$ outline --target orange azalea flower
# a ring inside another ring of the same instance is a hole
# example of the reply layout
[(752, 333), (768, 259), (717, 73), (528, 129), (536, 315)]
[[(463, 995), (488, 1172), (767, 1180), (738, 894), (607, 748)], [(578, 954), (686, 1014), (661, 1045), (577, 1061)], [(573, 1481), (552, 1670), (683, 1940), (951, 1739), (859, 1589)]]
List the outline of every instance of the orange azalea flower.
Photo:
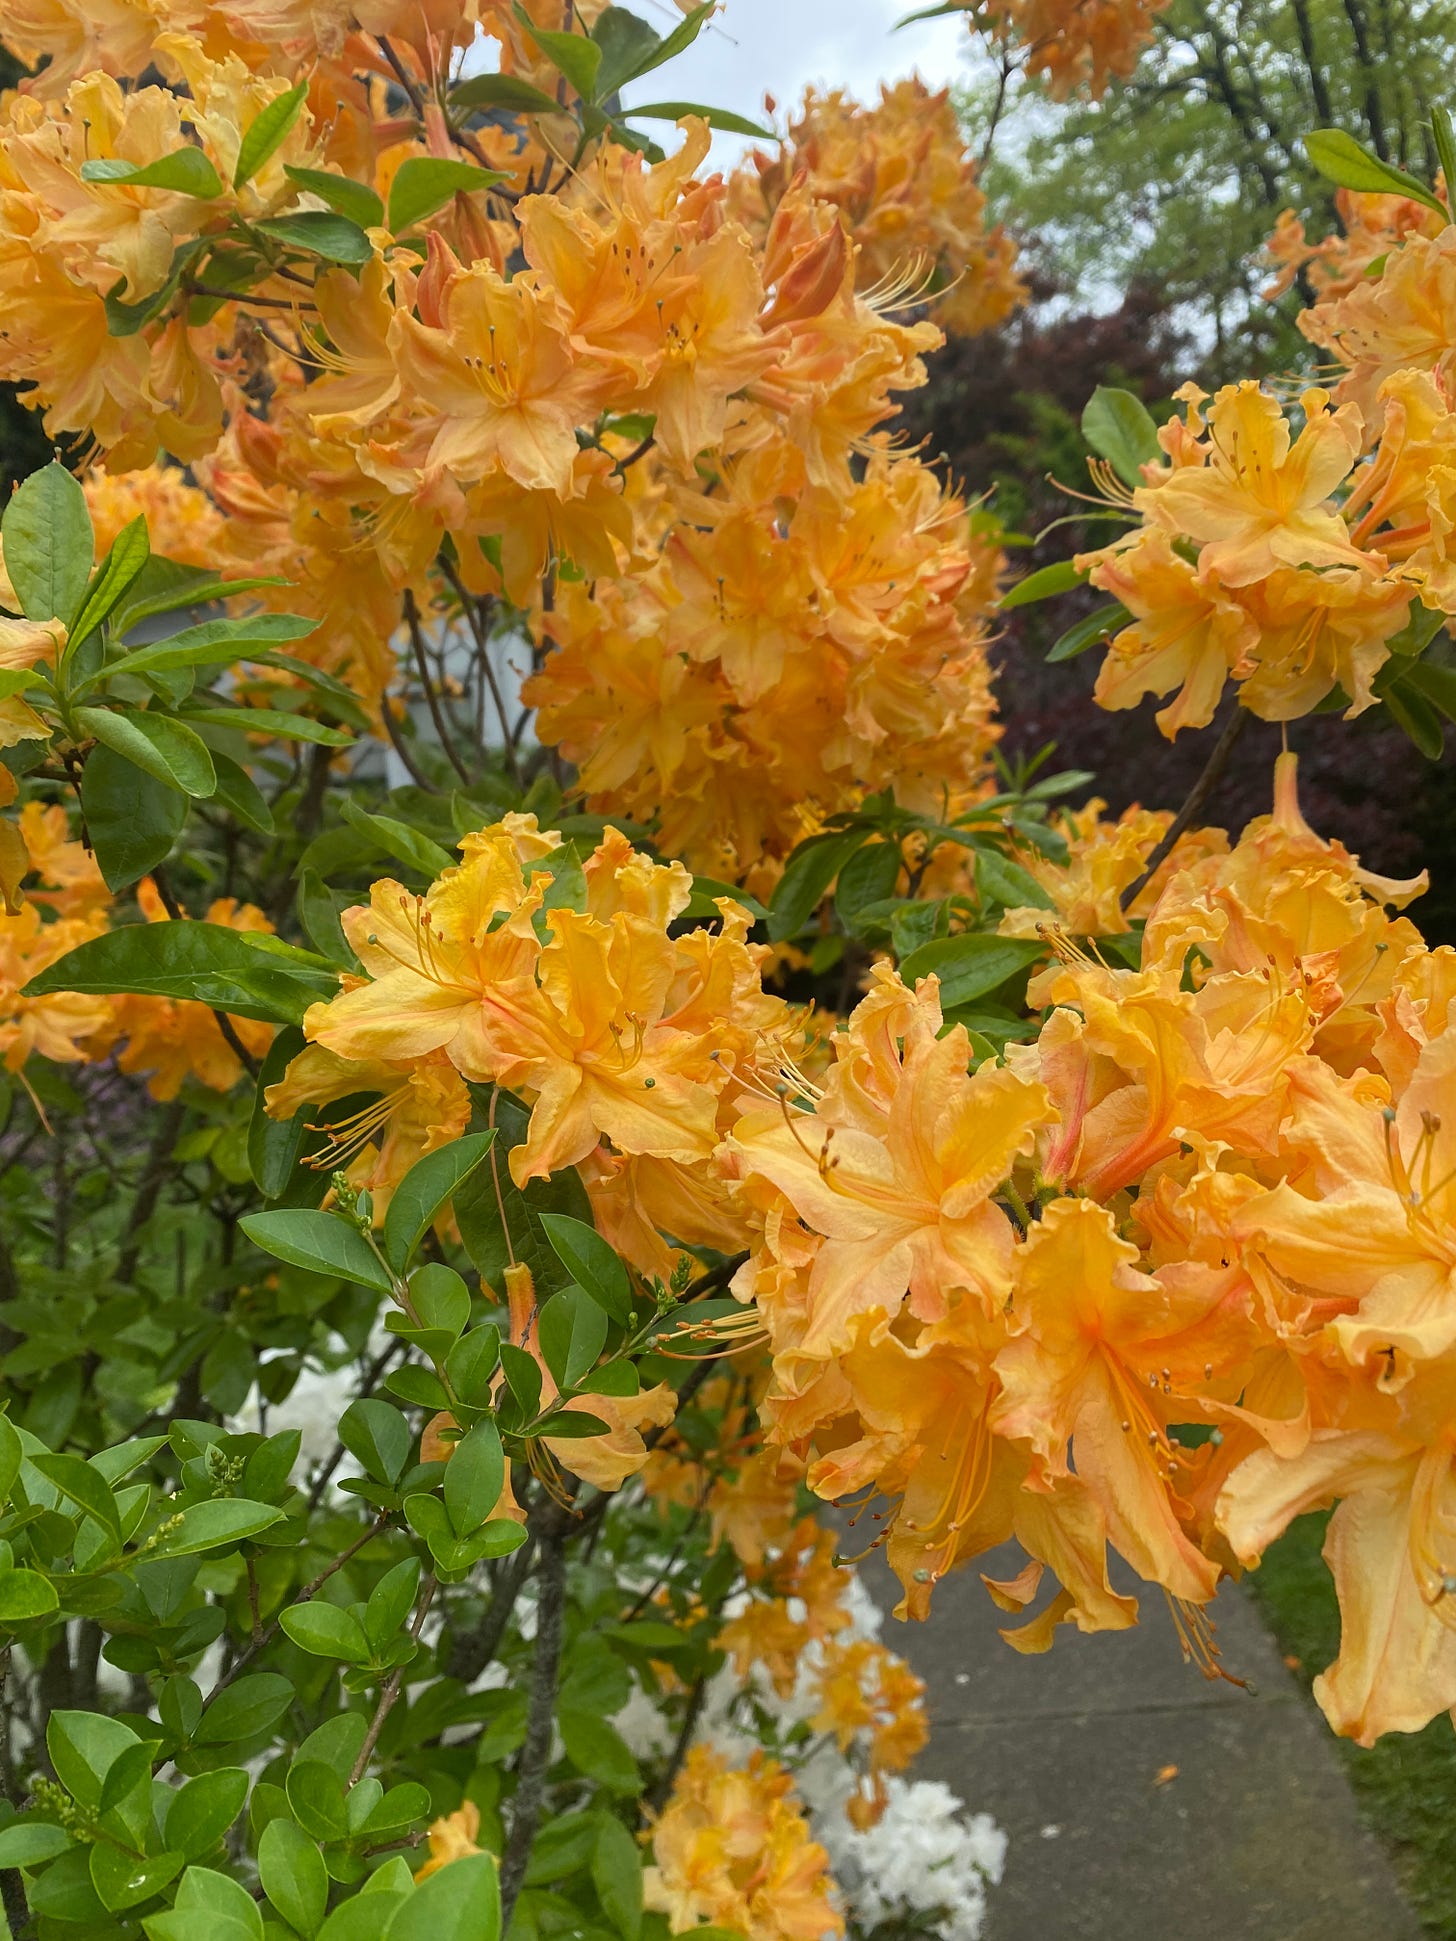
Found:
[(1433, 373), (1447, 392), (1456, 373), (1456, 231), (1446, 225), (1434, 237), (1414, 233), (1387, 252), (1379, 278), (1363, 277), (1347, 292), (1301, 313), (1300, 326), (1307, 338), (1332, 352), (1348, 372), (1338, 387), (1340, 397), (1355, 403), (1373, 432), (1380, 422), (1379, 394), (1387, 379), (1405, 370)]
[(32, 870), (42, 886), (29, 889), (32, 899), (49, 907), (62, 917), (93, 918), (109, 907), (112, 897), (90, 850), (72, 836), (69, 818), (63, 806), (30, 800), (19, 811), (18, 826)]
[[(942, 1036), (937, 980), (924, 979), (913, 998), (894, 974), (881, 969), (875, 991), (835, 1041), (837, 1066), (813, 1114), (788, 1106), (748, 1114), (736, 1126), (728, 1147), (739, 1176), (761, 1176), (781, 1192), (801, 1219), (823, 1238), (808, 1282), (809, 1319), (794, 1355), (819, 1359), (845, 1350), (862, 1315), (893, 1320), (908, 1297), (910, 1312), (923, 1321), (941, 1317), (950, 1288), (966, 1287), (988, 1302), (1003, 1298), (1010, 1282), (1011, 1222), (989, 1199), (1021, 1154), (1028, 1152), (1049, 1105), (1043, 1089), (1007, 1070), (990, 1068), (969, 1076), (969, 1047), (962, 1026)], [(871, 1094), (858, 1077), (860, 1063), (874, 1066)]]
[(1184, 1310), (1157, 1281), (1135, 1270), (1139, 1250), (1118, 1238), (1111, 1213), (1087, 1201), (1063, 1200), (1050, 1205), (1019, 1254), (1014, 1316), (1022, 1331), (998, 1354), (996, 1366), (1006, 1393), (996, 1412), (999, 1433), (1027, 1438), (1048, 1476), (1066, 1476), (1070, 1444), (1077, 1474), (1105, 1514), (1110, 1541), (1145, 1579), (1160, 1583), (1176, 1597), (1198, 1603), (1214, 1595), (1219, 1569), (1199, 1552), (1184, 1531), (1177, 1482), (1182, 1455), (1168, 1434), (1169, 1409), (1158, 1381), (1159, 1359), (1183, 1361), (1177, 1338), (1203, 1320), (1202, 1303)]
[(675, 1933), (706, 1923), (735, 1930), (749, 1941), (817, 1941), (843, 1932), (843, 1920), (831, 1901), (826, 1852), (810, 1838), (807, 1821), (793, 1794), (790, 1776), (775, 1762), (755, 1753), (746, 1768), (733, 1769), (707, 1745), (691, 1748), (652, 1834), (653, 1864), (647, 1868), (644, 1883), (647, 1908), (667, 1915)]
[(1217, 1503), (1218, 1522), (1242, 1562), (1252, 1564), (1297, 1515), (1339, 1500), (1323, 1549), (1335, 1579), (1341, 1609), (1341, 1644), (1337, 1661), (1315, 1680), (1314, 1693), (1333, 1729), (1367, 1747), (1387, 1731), (1413, 1732), (1456, 1704), (1456, 1360), (1449, 1354), (1423, 1365), (1413, 1378), (1393, 1376), (1377, 1352), (1350, 1394), (1342, 1424), (1316, 1430), (1302, 1453), (1291, 1456), (1261, 1449), (1233, 1471)]
[(69, 917), (46, 923), (35, 903), (25, 902), (16, 914), (0, 914), (0, 1055), (7, 1071), (19, 1072), (32, 1052), (57, 1063), (76, 1063), (103, 1054), (115, 1036), (112, 999), (64, 992), (29, 999), (19, 995), (30, 979), (106, 928), (103, 919)]

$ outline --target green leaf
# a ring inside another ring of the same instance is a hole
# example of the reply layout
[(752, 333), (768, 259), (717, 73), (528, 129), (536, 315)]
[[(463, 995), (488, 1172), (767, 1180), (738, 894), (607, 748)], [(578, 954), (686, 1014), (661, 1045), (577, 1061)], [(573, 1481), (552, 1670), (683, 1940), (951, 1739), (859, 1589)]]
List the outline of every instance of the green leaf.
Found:
[(1307, 158), (1319, 174), (1339, 186), (1362, 191), (1405, 196), (1422, 204), (1449, 221), (1447, 207), (1417, 178), (1371, 154), (1349, 134), (1336, 128), (1312, 131), (1303, 138)]
[(11, 1493), (23, 1459), (23, 1447), (20, 1437), (8, 1416), (0, 1411), (0, 1507), (9, 1502)]
[(563, 1707), (558, 1711), (558, 1723), (567, 1757), (585, 1776), (596, 1781), (610, 1791), (622, 1794), (634, 1794), (640, 1792), (641, 1776), (635, 1760), (618, 1732), (606, 1721), (587, 1711)]
[(387, 1270), (359, 1229), (341, 1214), (303, 1209), (283, 1209), (246, 1216), (240, 1222), (243, 1231), (257, 1246), (288, 1263), (389, 1294), (394, 1286)]
[(293, 1929), (306, 1937), (312, 1937), (321, 1925), (327, 1911), (329, 1875), (319, 1847), (288, 1819), (281, 1816), (270, 1821), (262, 1833), (258, 1847), (259, 1880), (271, 1904)]
[(901, 873), (902, 859), (899, 844), (889, 841), (873, 840), (866, 843), (851, 856), (839, 872), (835, 897), (835, 913), (848, 931), (856, 932), (856, 919), (860, 913), (893, 897)]
[(602, 49), (596, 41), (583, 35), (547, 30), (537, 27), (519, 0), (513, 0), (513, 10), (518, 23), (563, 76), (582, 101), (589, 102), (595, 99), (595, 82), (602, 60)]
[(171, 1557), (189, 1555), (238, 1543), (257, 1535), (283, 1520), (283, 1510), (241, 1498), (218, 1498), (189, 1506), (174, 1518), (166, 1519), (155, 1542), (146, 1549), (148, 1557)]
[(648, 58), (638, 64), (626, 79), (635, 79), (669, 62), (694, 43), (716, 9), (714, 0), (707, 0), (706, 4), (696, 6), (667, 34), (660, 39)]
[(977, 886), (981, 899), (987, 904), (999, 905), (1004, 909), (1024, 907), (1054, 908), (1054, 900), (1030, 872), (995, 851), (979, 850), (974, 854)]
[(10, 497), (0, 524), (6, 570), (26, 618), (38, 622), (56, 618), (67, 620), (75, 613), (86, 593), (94, 561), (93, 530), (83, 490), (71, 473), (57, 460), (26, 478)]
[(1447, 623), (1447, 617), (1443, 612), (1430, 610), (1415, 602), (1404, 626), (1384, 642), (1392, 655), (1403, 657), (1420, 656)]
[(78, 687), (78, 692), (121, 674), (136, 675), (193, 666), (226, 663), (255, 656), (249, 650), (266, 650), (280, 643), (303, 639), (315, 631), (319, 623), (290, 614), (260, 613), (240, 618), (217, 618), (180, 631), (157, 642), (130, 650)]
[(151, 554), (145, 515), (139, 514), (117, 536), (87, 590), (77, 617), (69, 629), (67, 651), (71, 652), (94, 632), (115, 609), (145, 567)]
[(332, 963), (342, 966), (352, 965), (356, 961), (342, 929), (338, 904), (317, 870), (310, 867), (300, 871), (296, 905), (299, 921), (306, 935), (318, 953)]
[(401, 1631), (417, 1597), (421, 1572), (419, 1560), (413, 1556), (405, 1559), (387, 1572), (370, 1593), (364, 1615), (364, 1628), (376, 1657), (382, 1655)]
[(241, 1678), (210, 1702), (192, 1736), (195, 1743), (203, 1746), (241, 1743), (269, 1730), (290, 1707), (296, 1695), (291, 1682), (277, 1673), (252, 1673)]
[(811, 838), (794, 849), (771, 898), (768, 932), (771, 941), (786, 941), (799, 933), (813, 915), (828, 888), (852, 855), (869, 839), (868, 829), (854, 829)]
[(1427, 699), (1410, 686), (1392, 684), (1383, 689), (1382, 698), (1391, 715), (1422, 754), (1432, 761), (1440, 759), (1444, 746), (1444, 732), (1439, 714)]
[(452, 107), (471, 109), (500, 107), (529, 114), (559, 113), (559, 105), (553, 97), (534, 85), (514, 75), (491, 73), (471, 76), (457, 83), (450, 91), (449, 100)]
[(142, 166), (117, 158), (95, 159), (82, 164), (80, 174), (84, 181), (172, 191), (207, 200), (222, 195), (223, 185), (211, 162), (201, 148), (185, 144), (168, 155)]
[(911, 954), (899, 966), (902, 980), (913, 989), (918, 979), (933, 974), (939, 977), (941, 1010), (948, 1010), (996, 989), (1019, 971), (1046, 954), (1045, 947), (1039, 940), (1000, 937), (986, 933), (970, 933), (930, 942)]
[(413, 1440), (408, 1423), (398, 1409), (376, 1398), (367, 1397), (355, 1401), (346, 1409), (338, 1425), (339, 1439), (370, 1476), (383, 1483), (392, 1484), (398, 1481), (406, 1466)]
[(1406, 665), (1401, 671), (1401, 685), (1407, 690), (1413, 689), (1428, 701), (1449, 720), (1456, 720), (1456, 667), (1445, 666), (1423, 660), (1417, 660)]
[(249, 1170), (263, 1197), (275, 1200), (285, 1192), (303, 1155), (309, 1146), (310, 1125), (317, 1108), (305, 1102), (288, 1122), (272, 1118), (266, 1111), (266, 1091), (281, 1080), (292, 1059), (304, 1048), (303, 1033), (296, 1027), (286, 1027), (276, 1035), (264, 1058), (257, 1081), (248, 1134)]
[(1086, 583), (1086, 575), (1078, 570), (1070, 559), (1050, 564), (1030, 574), (1012, 586), (999, 602), (1000, 609), (1004, 611), (1030, 604), (1064, 593)]
[(244, 1769), (226, 1766), (191, 1779), (169, 1799), (162, 1833), (169, 1850), (182, 1853), (187, 1860), (200, 1859), (218, 1845), (241, 1811), (249, 1791), (249, 1776)]
[(400, 1182), (390, 1200), (383, 1227), (382, 1244), (386, 1256), (397, 1272), (404, 1272), (427, 1231), (460, 1186), (481, 1163), (496, 1138), (493, 1130), (460, 1138), (418, 1160)]
[(1131, 622), (1133, 616), (1119, 603), (1113, 602), (1097, 609), (1072, 625), (1057, 640), (1045, 657), (1049, 664), (1067, 661), (1097, 645)]
[(457, 1444), (445, 1468), (444, 1502), (456, 1538), (471, 1536), (484, 1524), (499, 1501), (505, 1478), (505, 1464), (499, 1432), (491, 1419), (477, 1423)]
[[(456, 1194), (454, 1212), (465, 1247), (483, 1280), (498, 1286), (505, 1267), (513, 1258), (530, 1268), (539, 1298), (574, 1279), (548, 1243), (542, 1220), (547, 1213), (567, 1214), (590, 1226), (591, 1206), (576, 1168), (566, 1168), (544, 1180), (534, 1179), (518, 1190), (509, 1173), (510, 1152), (525, 1140), (530, 1114), (526, 1107), (506, 1092), (477, 1088), (482, 1111), (488, 1096), (490, 1121), (498, 1129), (498, 1140), (487, 1161)], [(502, 1207), (510, 1234), (502, 1229)]]
[(275, 825), (268, 804), (247, 770), (231, 758), (216, 751), (210, 751), (215, 774), (214, 801), (247, 827), (263, 835), (275, 834)]
[(234, 190), (243, 188), (276, 152), (298, 119), (308, 92), (308, 81), (300, 81), (294, 87), (270, 102), (250, 124), (241, 140), (233, 181)]
[(623, 1326), (628, 1325), (633, 1302), (632, 1287), (628, 1271), (612, 1247), (587, 1223), (564, 1214), (543, 1211), (538, 1217), (547, 1240), (571, 1278), (610, 1318)]
[(71, 1454), (37, 1453), (32, 1459), (37, 1470), (108, 1532), (119, 1548), (121, 1539), (120, 1516), (112, 1490), (102, 1476), (86, 1462)]
[(51, 1711), (45, 1730), (46, 1749), (57, 1778), (81, 1806), (94, 1810), (98, 1808), (106, 1775), (115, 1761), (138, 1742), (138, 1734), (124, 1722), (93, 1712), (74, 1710)]
[[(769, 140), (779, 140), (774, 130), (735, 113), (706, 105), (681, 100), (631, 106), (622, 111), (624, 118), (645, 118), (677, 122), (686, 117), (700, 118), (716, 131)], [(604, 14), (603, 19), (612, 17)]]
[(355, 739), (349, 732), (292, 712), (243, 706), (189, 706), (184, 718), (188, 721), (254, 734), (271, 734), (282, 738), (336, 747), (350, 746)]
[(561, 1390), (572, 1387), (594, 1367), (605, 1345), (609, 1320), (602, 1308), (581, 1286), (565, 1288), (550, 1296), (541, 1307), (538, 1318), (538, 1340), (548, 1367)]
[(86, 707), (76, 709), (76, 720), (83, 732), (113, 750), (149, 775), (191, 797), (206, 799), (216, 793), (217, 775), (209, 751), (196, 732), (168, 715), (128, 708), (107, 709)]
[(333, 210), (365, 230), (382, 226), (384, 221), (384, 203), (374, 190), (347, 177), (328, 172), (285, 164), (284, 174), (300, 188), (317, 196)]
[(310, 955), (264, 933), (239, 932), (224, 926), (189, 920), (125, 926), (82, 944), (32, 979), (24, 993), (33, 997), (63, 991), (103, 994), (130, 992), (196, 1001), (231, 1014), (278, 1023), (298, 1023), (311, 1002), (337, 994), (337, 978)]
[(124, 633), (145, 619), (180, 610), (194, 609), (228, 598), (289, 583), (277, 577), (223, 579), (213, 570), (184, 565), (153, 553), (115, 616), (115, 626)]
[(366, 1662), (371, 1656), (369, 1641), (359, 1620), (350, 1612), (323, 1601), (314, 1600), (286, 1608), (280, 1615), (281, 1628), (292, 1641), (311, 1654), (356, 1663)]
[(104, 1906), (112, 1913), (122, 1913), (154, 1897), (179, 1873), (185, 1863), (181, 1853), (165, 1853), (145, 1858), (109, 1844), (98, 1842), (91, 1847), (89, 1868), (92, 1882)]
[(1438, 161), (1448, 200), (1456, 193), (1456, 133), (1453, 129), (1452, 118), (1445, 107), (1438, 105), (1432, 110), (1432, 127)]
[(428, 837), (397, 819), (368, 812), (347, 795), (340, 804), (342, 817), (350, 826), (372, 838), (385, 853), (410, 866), (432, 880), (456, 865), (456, 859)]
[(0, 1569), (0, 1629), (52, 1616), (59, 1608), (58, 1595), (50, 1580), (37, 1571), (25, 1567)]
[(1161, 456), (1156, 423), (1138, 398), (1124, 390), (1099, 385), (1084, 409), (1081, 421), (1082, 436), (1095, 453), (1108, 460), (1123, 483), (1135, 488), (1145, 484), (1140, 468), (1143, 464), (1157, 461)]
[(533, 1356), (523, 1348), (508, 1342), (502, 1342), (499, 1350), (501, 1366), (509, 1389), (527, 1420), (532, 1418), (539, 1412), (542, 1388), (541, 1368)]
[(460, 1335), (468, 1323), (471, 1303), (469, 1291), (461, 1275), (454, 1270), (440, 1263), (428, 1263), (416, 1270), (410, 1280), (410, 1303), (424, 1328), (443, 1331), (453, 1338)]
[(640, 1849), (626, 1828), (615, 1818), (604, 1815), (601, 1819), (591, 1858), (592, 1883), (603, 1910), (625, 1941), (639, 1941), (642, 1925), (643, 1903), (643, 1869)]
[(417, 1885), (398, 1905), (386, 1930), (386, 1941), (499, 1941), (501, 1917), (498, 1862), (491, 1853), (463, 1856)]
[(187, 798), (169, 785), (160, 782), (103, 744), (90, 752), (82, 774), (81, 805), (97, 863), (108, 886), (114, 893), (126, 889), (167, 857), (187, 817)]
[(623, 6), (614, 5), (601, 14), (591, 31), (591, 37), (601, 49), (601, 60), (596, 79), (596, 98), (604, 100), (613, 94), (627, 81), (650, 68), (662, 38), (653, 27)]
[(260, 232), (292, 248), (344, 266), (359, 266), (371, 260), (374, 251), (369, 237), (361, 226), (347, 217), (331, 211), (303, 211), (294, 214), (263, 220), (254, 225)]
[(393, 178), (388, 202), (388, 226), (395, 236), (434, 214), (456, 194), (484, 190), (506, 179), (502, 173), (457, 160), (414, 155), (402, 163)]
[(33, 1866), (54, 1858), (72, 1846), (72, 1837), (59, 1826), (41, 1822), (23, 1822), (13, 1822), (0, 1831), (0, 1868)]

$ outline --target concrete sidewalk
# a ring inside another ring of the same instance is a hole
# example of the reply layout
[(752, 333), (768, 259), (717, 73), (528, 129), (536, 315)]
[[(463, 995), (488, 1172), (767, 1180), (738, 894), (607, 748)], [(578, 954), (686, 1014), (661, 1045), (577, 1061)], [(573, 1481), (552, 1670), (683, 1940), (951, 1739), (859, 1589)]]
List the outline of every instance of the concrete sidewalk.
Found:
[[(1011, 1836), (1005, 1879), (991, 1894), (985, 1941), (1416, 1941), (1421, 1931), (1400, 1897), (1389, 1862), (1360, 1820), (1332, 1739), (1292, 1679), (1245, 1593), (1227, 1585), (1214, 1606), (1223, 1665), (1255, 1689), (1210, 1682), (1183, 1660), (1161, 1593), (1145, 1593), (1137, 1631), (1084, 1637), (1064, 1626), (1050, 1655), (1022, 1658), (996, 1636), (1003, 1623), (972, 1567), (938, 1585), (927, 1624), (886, 1623), (885, 1639), (925, 1680), (933, 1734), (914, 1774), (948, 1782), (972, 1809), (989, 1810)], [(864, 1583), (888, 1610), (899, 1588), (878, 1554), (861, 1565)], [(994, 1552), (982, 1564), (993, 1577), (1010, 1577), (1023, 1560)]]

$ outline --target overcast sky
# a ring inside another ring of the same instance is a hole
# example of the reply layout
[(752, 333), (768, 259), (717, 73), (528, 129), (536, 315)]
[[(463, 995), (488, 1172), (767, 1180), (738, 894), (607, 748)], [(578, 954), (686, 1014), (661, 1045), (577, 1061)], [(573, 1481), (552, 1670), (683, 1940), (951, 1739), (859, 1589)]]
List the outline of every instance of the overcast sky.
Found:
[[(873, 99), (881, 81), (917, 72), (930, 84), (941, 85), (965, 73), (966, 27), (960, 16), (920, 22), (893, 33), (894, 23), (915, 7), (917, 0), (727, 0), (724, 7), (688, 51), (626, 92), (628, 100), (691, 100), (759, 118), (765, 91), (772, 93), (783, 109), (795, 104), (808, 83), (843, 87), (861, 100)], [(664, 32), (680, 16), (667, 0), (633, 0), (634, 9)], [(725, 159), (743, 143), (721, 142)]]

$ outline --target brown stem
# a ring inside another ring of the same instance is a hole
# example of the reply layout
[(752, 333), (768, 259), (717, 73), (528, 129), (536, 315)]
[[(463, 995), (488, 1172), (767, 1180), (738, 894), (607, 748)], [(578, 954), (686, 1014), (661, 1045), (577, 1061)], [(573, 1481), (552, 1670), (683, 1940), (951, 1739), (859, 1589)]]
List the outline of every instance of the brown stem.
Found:
[(312, 310), (316, 306), (298, 300), (273, 298), (250, 292), (229, 290), (193, 281), (185, 286), (187, 295), (221, 299), (229, 302), (294, 312), (301, 308)]
[[(395, 1668), (385, 1685), (350, 1775), (349, 1787), (358, 1783), (366, 1771), (387, 1718), (398, 1698), (407, 1666), (402, 1664)], [(431, 1573), (425, 1578), (410, 1629), (410, 1639), (417, 1641), (438, 1587), (438, 1579)]]
[(448, 1666), (448, 1675), (466, 1685), (473, 1683), (493, 1660), (530, 1571), (534, 1557), (534, 1543), (529, 1539), (510, 1557), (493, 1589), (488, 1609), (478, 1630), (464, 1634), (454, 1640)]
[(502, 1929), (507, 1929), (524, 1880), (529, 1856), (541, 1816), (550, 1757), (565, 1608), (565, 1531), (554, 1518), (545, 1520), (539, 1537), (540, 1571), (535, 1648), (526, 1734), (520, 1753), (511, 1824), (500, 1866)]
[(416, 784), (428, 793), (439, 794), (438, 790), (422, 771), (404, 739), (389, 702), (389, 698), (387, 694), (381, 698), (380, 712), (391, 744), (411, 778)]
[(1248, 723), (1248, 711), (1235, 702), (1233, 713), (1183, 805), (1174, 817), (1163, 837), (1151, 853), (1143, 871), (1121, 895), (1120, 907), (1126, 911), (1151, 880), (1183, 834), (1199, 816), (1224, 773), (1232, 753)]

